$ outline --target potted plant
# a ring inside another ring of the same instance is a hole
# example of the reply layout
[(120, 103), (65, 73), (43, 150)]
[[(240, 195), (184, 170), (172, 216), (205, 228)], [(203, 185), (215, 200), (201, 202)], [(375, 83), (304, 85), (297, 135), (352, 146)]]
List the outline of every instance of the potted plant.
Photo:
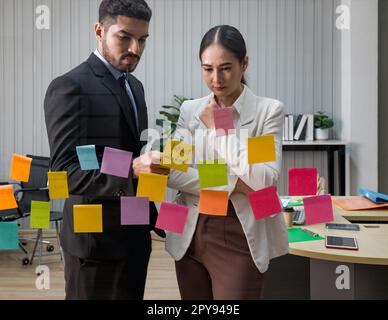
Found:
[(160, 118), (156, 119), (156, 125), (162, 127), (162, 135), (160, 141), (160, 151), (162, 151), (165, 143), (169, 137), (173, 136), (174, 132), (175, 132), (180, 113), (180, 108), (183, 103), (187, 100), (192, 100), (192, 98), (188, 98), (184, 96), (180, 96), (174, 95), (173, 98), (175, 105), (163, 105), (162, 108), (167, 109), (159, 112), (164, 118)]
[(315, 140), (328, 140), (329, 138), (329, 129), (333, 127), (334, 126), (334, 122), (332, 118), (325, 114), (325, 112), (319, 111), (314, 115)]

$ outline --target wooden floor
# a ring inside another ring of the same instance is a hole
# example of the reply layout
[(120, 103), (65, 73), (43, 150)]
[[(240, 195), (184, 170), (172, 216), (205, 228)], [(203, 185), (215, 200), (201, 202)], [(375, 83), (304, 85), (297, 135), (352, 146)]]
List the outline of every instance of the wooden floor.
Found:
[[(19, 250), (17, 251), (0, 251), (0, 300), (60, 300), (64, 299), (64, 278), (63, 265), (60, 259), (59, 255), (44, 257), (42, 259), (42, 265), (48, 266), (50, 273), (50, 289), (46, 289), (38, 290), (35, 283), (37, 279), (35, 272), (38, 262), (36, 257), (32, 265), (22, 266), (23, 253)], [(145, 294), (145, 299), (162, 300), (180, 299), (180, 297), (177, 285), (173, 260), (164, 249), (164, 243), (156, 235), (153, 240), (153, 249), (149, 265)], [(32, 250), (32, 244), (29, 244), (25, 247), (31, 252)], [(50, 239), (55, 246), (56, 244), (55, 240)], [(57, 245), (54, 250), (57, 252)]]

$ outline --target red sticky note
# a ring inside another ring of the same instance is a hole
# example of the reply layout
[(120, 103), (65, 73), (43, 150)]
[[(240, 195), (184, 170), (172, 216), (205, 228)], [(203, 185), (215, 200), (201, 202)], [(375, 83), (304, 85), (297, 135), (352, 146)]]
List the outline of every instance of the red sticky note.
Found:
[(156, 225), (157, 228), (176, 233), (183, 233), (185, 225), (189, 211), (189, 208), (184, 206), (174, 204), (166, 202), (162, 202)]
[(282, 208), (280, 204), (280, 201), (277, 194), (275, 186), (271, 186), (254, 192), (249, 193), (248, 196), (256, 221), (265, 218), (274, 214), (282, 213)]
[(289, 185), (289, 189), (288, 194), (292, 196), (316, 195), (317, 191), (317, 168), (288, 168)]
[(214, 112), (214, 120), (216, 132), (217, 136), (229, 135), (229, 130), (233, 130), (234, 129), (233, 118), (233, 108), (231, 107), (225, 107), (227, 108), (222, 108), (214, 109), (213, 114)]
[(303, 199), (304, 204), (305, 216), (305, 224), (308, 225), (323, 223), (332, 221), (334, 220), (333, 213), (332, 201), (330, 195), (321, 195), (319, 196), (308, 197)]

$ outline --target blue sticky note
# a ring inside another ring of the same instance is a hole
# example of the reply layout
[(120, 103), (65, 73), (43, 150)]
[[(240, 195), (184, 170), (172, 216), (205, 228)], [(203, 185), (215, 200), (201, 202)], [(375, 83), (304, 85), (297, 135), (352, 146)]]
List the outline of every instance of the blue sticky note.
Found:
[(81, 168), (81, 170), (92, 170), (99, 169), (99, 164), (97, 158), (95, 145), (86, 145), (84, 146), (77, 146), (76, 149), (77, 154)]
[(18, 249), (18, 226), (16, 221), (12, 221), (14, 222), (0, 222), (0, 250), (14, 250)]

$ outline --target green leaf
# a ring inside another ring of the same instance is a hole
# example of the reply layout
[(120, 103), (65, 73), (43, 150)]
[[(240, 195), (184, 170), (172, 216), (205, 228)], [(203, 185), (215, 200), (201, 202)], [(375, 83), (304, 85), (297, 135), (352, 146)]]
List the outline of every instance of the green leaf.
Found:
[(180, 111), (180, 109), (178, 107), (166, 105), (163, 105), (162, 108), (169, 109), (173, 109), (178, 111), (179, 113)]
[(158, 112), (162, 115), (164, 115), (167, 119), (173, 123), (176, 123), (177, 122), (179, 118), (179, 114), (171, 114), (164, 111), (163, 111)]

